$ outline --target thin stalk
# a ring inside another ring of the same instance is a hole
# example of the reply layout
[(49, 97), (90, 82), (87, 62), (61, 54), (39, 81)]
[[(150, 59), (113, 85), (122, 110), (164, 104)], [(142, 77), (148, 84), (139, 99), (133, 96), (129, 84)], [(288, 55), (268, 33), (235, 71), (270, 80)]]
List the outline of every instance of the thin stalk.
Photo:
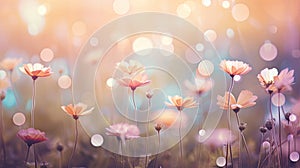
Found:
[(3, 167), (6, 167), (6, 150), (4, 138), (3, 136), (4, 132), (4, 117), (3, 112), (4, 114), (2, 100), (0, 100), (0, 105), (1, 111), (0, 109), (1, 113), (1, 120), (0, 131), (0, 135), (2, 147), (3, 155)]
[(182, 161), (183, 153), (182, 144), (181, 133), (181, 129), (182, 115), (181, 116), (182, 110), (179, 110), (180, 114), (179, 129), (179, 133), (180, 147), (180, 163)]
[[(269, 96), (269, 113), (270, 111), (271, 120), (273, 128), (271, 132), (271, 137), (273, 140), (275, 144), (275, 150), (277, 150), (278, 144), (276, 138), (275, 128), (275, 124), (273, 119), (274, 119), (272, 112), (272, 93), (270, 93)], [(280, 159), (278, 154), (276, 154), (277, 160), (277, 161), (280, 166)]]
[(117, 140), (119, 141), (119, 151), (121, 155), (121, 160), (122, 168), (124, 168), (124, 164), (123, 155), (123, 148), (121, 140)]
[(156, 168), (157, 161), (159, 153), (160, 147), (160, 134), (158, 130), (158, 146), (157, 153), (154, 164), (154, 168)]
[(75, 142), (74, 147), (73, 149), (70, 157), (68, 163), (68, 168), (70, 167), (73, 156), (75, 152), (77, 146), (78, 136), (78, 121), (76, 118), (75, 123), (75, 140), (74, 144)]
[[(262, 155), (261, 152), (262, 154), (261, 150), (261, 146), (263, 142), (264, 136), (263, 132), (262, 134), (260, 144), (259, 153), (259, 157), (258, 164), (257, 168), (260, 168), (261, 159)], [(266, 150), (265, 153), (266, 155)]]
[(136, 127), (138, 123), (137, 122), (137, 109), (135, 99), (135, 90), (132, 90), (132, 99), (134, 108), (134, 112), (136, 124)]
[(62, 168), (62, 162), (63, 158), (61, 150), (59, 153), (59, 168)]
[(31, 125), (34, 129), (34, 116), (35, 102), (36, 88), (36, 80), (33, 80), (33, 88), (32, 101), (31, 116)]
[(32, 146), (27, 145), (27, 150), (25, 158), (25, 165), (26, 165), (28, 161), (30, 148)]
[[(243, 131), (240, 131), (240, 132), (242, 139), (243, 142), (247, 153), (248, 159), (249, 162), (250, 160), (250, 154), (247, 144)], [(240, 125), (240, 121), (238, 113), (234, 113), (236, 114), (236, 117), (237, 121), (239, 127)], [(239, 147), (240, 149), (240, 146)]]
[(288, 153), (287, 162), (289, 168), (290, 166), (289, 158), (290, 154), (290, 140), (288, 140)]
[[(228, 94), (228, 99), (227, 106), (228, 104), (227, 115), (227, 121), (229, 132), (230, 130), (229, 136), (229, 140), (231, 140), (231, 120), (230, 111), (231, 113), (230, 108), (230, 95), (233, 89), (234, 83), (234, 79), (233, 77), (235, 76), (231, 76), (231, 81), (230, 86), (228, 90), (229, 96)], [(226, 165), (224, 166), (228, 167), (228, 149), (230, 153), (230, 157), (231, 163), (233, 166), (233, 161), (232, 154), (231, 143), (230, 145), (227, 139), (226, 152)], [(226, 94), (225, 95), (226, 97)]]
[(145, 168), (147, 167), (148, 161), (148, 143), (149, 129), (150, 123), (149, 118), (151, 103), (151, 98), (149, 98), (148, 101), (148, 106), (147, 115), (147, 119), (146, 134), (146, 146), (145, 144), (146, 148), (146, 153), (145, 164)]
[[(278, 104), (278, 111), (279, 125), (279, 142), (281, 145), (282, 140), (281, 129), (281, 116), (280, 107)], [(280, 161), (282, 161), (282, 147), (280, 144), (279, 148), (280, 146)], [(278, 90), (278, 103), (280, 103), (280, 90)]]
[(38, 167), (37, 162), (36, 152), (36, 148), (34, 144), (33, 148), (34, 150), (34, 156), (35, 168), (37, 168)]
[[(262, 163), (263, 165), (265, 161), (266, 162), (267, 159), (270, 159), (271, 155), (275, 152), (276, 148), (276, 146), (272, 151), (270, 151), (267, 157), (266, 156)], [(277, 147), (280, 145), (281, 145), (282, 145), (288, 141), (286, 140), (285, 139), (282, 143), (282, 144), (279, 144)]]

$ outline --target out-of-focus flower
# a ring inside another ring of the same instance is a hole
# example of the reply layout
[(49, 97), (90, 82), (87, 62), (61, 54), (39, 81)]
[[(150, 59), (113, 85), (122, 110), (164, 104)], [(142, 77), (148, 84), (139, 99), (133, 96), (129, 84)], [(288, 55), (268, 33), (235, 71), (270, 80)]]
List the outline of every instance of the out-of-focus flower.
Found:
[(153, 91), (152, 90), (148, 90), (146, 93), (146, 97), (149, 99), (151, 99), (153, 95)]
[(5, 99), (6, 94), (6, 90), (9, 86), (9, 83), (7, 79), (5, 78), (6, 79), (1, 79), (0, 82), (0, 99), (1, 101)]
[(238, 97), (237, 102), (233, 94), (230, 94), (230, 96), (229, 96), (229, 92), (226, 92), (224, 97), (218, 95), (217, 100), (218, 100), (217, 104), (221, 107), (220, 108), (225, 110), (228, 109), (228, 97), (229, 99), (229, 105), (232, 110), (236, 112), (238, 112), (241, 108), (245, 108), (253, 106), (257, 103), (255, 101), (257, 98), (257, 96), (253, 95), (252, 91), (244, 90), (242, 91), (241, 91)]
[[(298, 132), (300, 133), (300, 121), (299, 123), (300, 117), (300, 101), (298, 100), (294, 100), (294, 103), (291, 109), (291, 112), (287, 112), (285, 117), (289, 119), (282, 121), (283, 127), (286, 132), (286, 133), (295, 135), (299, 133)], [(294, 119), (290, 120), (291, 115), (292, 117), (293, 115)]]
[(139, 136), (140, 132), (139, 129), (136, 125), (132, 125), (125, 123), (119, 123), (117, 124), (111, 125), (107, 128), (105, 129), (107, 130), (106, 134), (110, 136), (115, 136), (120, 139), (124, 144), (126, 139), (127, 140), (138, 138), (141, 136)]
[(32, 64), (28, 63), (30, 64), (25, 64), (21, 67), (19, 68), (23, 73), (28, 75), (32, 77), (33, 80), (35, 80), (39, 77), (47, 77), (51, 75), (52, 74), (51, 69), (50, 67), (43, 67), (45, 66), (39, 63)]
[(236, 75), (241, 75), (246, 74), (253, 69), (247, 64), (241, 61), (236, 61), (222, 60), (220, 64), (220, 68), (225, 72), (227, 73), (232, 77)]
[(227, 144), (231, 144), (236, 140), (236, 136), (233, 135), (229, 136), (231, 131), (225, 128), (218, 128), (220, 129), (215, 129), (209, 137), (204, 143), (204, 144), (215, 148), (223, 146)]
[(70, 115), (76, 120), (80, 117), (79, 116), (85, 115), (91, 112), (92, 110), (93, 112), (94, 107), (93, 107), (88, 110), (85, 109), (87, 109), (87, 105), (86, 105), (82, 103), (77, 103), (79, 104), (70, 104), (66, 106), (61, 106), (61, 107), (63, 110), (64, 111)]
[(195, 80), (195, 84), (193, 84), (189, 81), (185, 81), (185, 85), (188, 89), (193, 95), (201, 96), (204, 93), (208, 91), (212, 88), (213, 84), (212, 80), (204, 79), (205, 78), (200, 78), (196, 77)]
[(280, 91), (283, 91), (287, 90), (288, 91), (292, 90), (291, 84), (292, 85), (294, 81), (294, 70), (289, 71), (287, 67), (286, 69), (282, 70), (279, 74), (279, 75), (275, 77), (275, 81), (274, 84), (276, 88)]
[(12, 71), (22, 60), (22, 58), (6, 58), (0, 62), (0, 67), (8, 71)]
[(134, 73), (140, 72), (144, 70), (144, 66), (140, 63), (137, 61), (133, 60), (129, 60), (129, 62), (123, 61), (117, 64), (116, 69), (120, 70), (123, 73), (125, 73), (129, 75), (136, 74)]
[(185, 108), (193, 108), (197, 106), (196, 101), (195, 103), (194, 98), (190, 97), (183, 98), (183, 97), (176, 95), (175, 96), (171, 97), (173, 96), (168, 96), (168, 98), (169, 102), (165, 102), (166, 105), (172, 107), (176, 107), (177, 109), (177, 110), (181, 111)]
[(270, 69), (266, 68), (264, 69), (260, 72), (261, 73), (257, 75), (257, 77), (262, 87), (266, 89), (267, 92), (271, 93), (277, 90), (275, 86), (274, 87), (275, 78), (278, 74), (278, 70), (275, 68)]
[(131, 88), (131, 89), (133, 92), (136, 88), (144, 86), (150, 83), (152, 81), (148, 80), (148, 79), (147, 75), (143, 73), (139, 73), (133, 76), (126, 76), (122, 78), (119, 80), (118, 80), (120, 84), (120, 85)]
[(155, 123), (155, 127), (154, 125), (155, 130), (159, 133), (163, 126), (161, 123), (157, 123), (156, 125)]
[(47, 140), (46, 135), (45, 137), (45, 132), (41, 132), (40, 130), (32, 128), (27, 128), (29, 129), (23, 129), (19, 131), (18, 130), (17, 136), (23, 140), (28, 146), (30, 146), (34, 144), (42, 142)]

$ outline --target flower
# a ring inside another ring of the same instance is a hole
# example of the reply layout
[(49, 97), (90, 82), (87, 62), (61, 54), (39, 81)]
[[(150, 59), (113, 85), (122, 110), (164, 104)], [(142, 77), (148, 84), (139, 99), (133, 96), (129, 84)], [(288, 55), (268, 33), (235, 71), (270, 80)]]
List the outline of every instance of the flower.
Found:
[(220, 64), (220, 68), (225, 72), (229, 74), (230, 76), (241, 75), (246, 74), (253, 69), (247, 64), (241, 61), (236, 61), (222, 60)]
[(0, 67), (1, 67), (6, 70), (11, 71), (22, 61), (22, 58), (6, 58), (0, 62)]
[(61, 106), (61, 107), (63, 110), (64, 111), (70, 115), (76, 120), (80, 117), (79, 116), (85, 115), (91, 112), (92, 110), (93, 112), (94, 107), (89, 109), (90, 110), (85, 110), (87, 109), (87, 105), (86, 105), (82, 103), (77, 103), (79, 104), (70, 104), (66, 106)]
[(25, 64), (21, 67), (19, 69), (24, 73), (32, 77), (33, 80), (35, 80), (39, 77), (46, 77), (51, 75), (52, 74), (51, 69), (50, 67), (43, 67), (45, 66), (39, 63), (32, 64), (28, 63), (30, 64)]
[(274, 78), (275, 80), (274, 84), (275, 86), (278, 90), (279, 91), (283, 91), (287, 90), (288, 91), (292, 90), (291, 85), (293, 84), (294, 80), (294, 70), (289, 71), (287, 67), (286, 69), (282, 70), (279, 74), (279, 75)]
[(163, 126), (161, 123), (156, 123), (154, 127), (157, 132), (159, 133)]
[(6, 89), (8, 88), (9, 84), (8, 80), (6, 78), (4, 79), (0, 79), (0, 99), (1, 101), (5, 99), (6, 93)]
[(151, 99), (153, 95), (153, 91), (152, 90), (148, 90), (146, 93), (146, 97), (149, 99)]
[(107, 128), (105, 129), (107, 130), (106, 135), (113, 136), (117, 136), (115, 137), (119, 138), (124, 144), (126, 139), (127, 140), (138, 138), (140, 137), (139, 135), (140, 133), (139, 128), (135, 125), (130, 125), (126, 123), (119, 123), (117, 124), (111, 125)]
[(132, 92), (133, 91), (138, 87), (141, 87), (150, 83), (151, 81), (147, 79), (147, 75), (143, 73), (140, 73), (134, 76), (128, 76), (121, 78), (123, 79), (118, 80), (120, 84), (120, 85), (131, 88)]
[(192, 93), (199, 96), (208, 91), (212, 88), (213, 84), (212, 80), (203, 79), (203, 78), (196, 77), (194, 80), (195, 80), (195, 84), (193, 84), (189, 81), (185, 81), (185, 85), (191, 93)]
[(183, 97), (176, 95), (172, 97), (170, 96), (168, 96), (169, 102), (166, 102), (165, 104), (171, 107), (175, 107), (180, 111), (184, 109), (185, 108), (191, 108), (196, 107), (196, 103), (192, 97), (181, 98)]
[[(230, 98), (229, 103), (230, 107), (233, 111), (238, 112), (241, 108), (245, 108), (253, 106), (257, 103), (255, 101), (257, 98), (257, 96), (253, 95), (252, 91), (244, 90), (242, 91), (241, 91), (238, 97), (237, 102), (233, 94), (230, 94)], [(228, 102), (229, 92), (226, 92), (224, 97), (218, 95), (217, 100), (218, 100), (217, 104), (221, 107), (220, 108), (225, 110), (228, 109)]]
[(23, 129), (19, 131), (18, 130), (17, 136), (23, 140), (28, 146), (30, 146), (34, 144), (42, 142), (47, 140), (46, 135), (45, 137), (45, 132), (40, 132), (42, 131), (33, 128), (29, 128), (27, 129)]
[(275, 79), (275, 78), (278, 74), (278, 70), (275, 68), (270, 69), (266, 68), (264, 69), (260, 72), (261, 73), (257, 75), (257, 77), (262, 87), (266, 89), (269, 93), (271, 93), (275, 91), (276, 91), (276, 89), (274, 85)]
[(144, 66), (140, 63), (137, 61), (133, 60), (129, 60), (129, 62), (123, 61), (117, 64), (116, 69), (120, 70), (121, 72), (126, 73), (129, 75), (134, 74), (138, 72), (140, 72), (144, 70)]

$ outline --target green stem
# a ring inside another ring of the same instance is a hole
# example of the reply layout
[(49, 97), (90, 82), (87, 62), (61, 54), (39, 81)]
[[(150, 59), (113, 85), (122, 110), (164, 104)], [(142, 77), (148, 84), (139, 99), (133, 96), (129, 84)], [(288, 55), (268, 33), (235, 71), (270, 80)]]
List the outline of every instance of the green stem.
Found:
[(74, 147), (73, 149), (70, 157), (68, 163), (68, 168), (70, 168), (72, 159), (75, 152), (77, 146), (78, 136), (78, 121), (76, 118), (75, 123), (75, 140), (74, 144), (75, 142)]

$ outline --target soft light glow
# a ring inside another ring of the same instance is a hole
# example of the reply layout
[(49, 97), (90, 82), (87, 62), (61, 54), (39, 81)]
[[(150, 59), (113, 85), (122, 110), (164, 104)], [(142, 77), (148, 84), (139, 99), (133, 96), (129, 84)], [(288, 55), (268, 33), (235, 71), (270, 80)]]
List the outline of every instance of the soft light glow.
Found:
[(210, 5), (212, 4), (211, 0), (202, 0), (202, 5), (206, 7), (212, 6)]
[(216, 165), (219, 167), (224, 167), (226, 164), (226, 158), (224, 157), (218, 157), (216, 160)]
[(238, 82), (239, 81), (241, 80), (241, 76), (239, 75), (235, 75), (234, 77), (234, 81)]
[(13, 123), (18, 126), (21, 126), (25, 123), (26, 119), (24, 114), (19, 112), (17, 114), (16, 112), (13, 116)]
[(200, 131), (198, 132), (200, 136), (205, 136), (206, 132), (204, 129), (200, 129), (202, 130), (198, 130)]
[(161, 39), (161, 43), (164, 45), (171, 45), (173, 41), (173, 38), (168, 36), (162, 36)]
[(234, 29), (229, 28), (226, 30), (226, 34), (228, 38), (233, 38), (235, 34), (233, 30)]
[(204, 60), (200, 62), (198, 66), (198, 69), (197, 69), (200, 75), (207, 77), (211, 75), (212, 74), (214, 70), (214, 66), (212, 62), (208, 60)]
[(297, 152), (292, 152), (289, 157), (292, 162), (296, 162), (299, 161), (299, 153)]
[(7, 75), (5, 71), (4, 70), (0, 70), (0, 78), (1, 80), (6, 78)]
[(205, 47), (204, 46), (202, 43), (200, 43), (196, 44), (196, 47), (195, 47), (197, 51), (201, 51), (200, 52), (204, 50)]
[(247, 5), (241, 3), (234, 5), (232, 8), (232, 15), (235, 20), (239, 22), (241, 22), (247, 20), (249, 16), (249, 9)]
[(186, 18), (190, 16), (191, 13), (191, 9), (189, 5), (184, 3), (185, 4), (181, 4), (178, 6), (176, 11), (178, 16), (182, 18)]
[[(134, 52), (138, 52), (138, 54), (143, 55), (144, 55), (148, 54), (149, 50), (148, 52), (146, 49), (150, 49), (153, 48), (153, 44), (151, 40), (148, 38), (144, 37), (140, 37), (136, 39), (135, 39), (133, 43), (133, 46), (132, 47)], [(144, 51), (142, 50), (146, 50), (146, 51)]]
[(114, 86), (115, 82), (113, 78), (108, 78), (106, 82), (106, 85), (111, 88), (112, 87)]
[(44, 62), (49, 62), (53, 59), (54, 55), (54, 52), (49, 48), (45, 48), (40, 52), (40, 56), (41, 60), (46, 61)]
[(270, 143), (268, 141), (264, 141), (262, 144), (262, 148), (266, 150), (270, 149)]
[(91, 138), (91, 144), (95, 147), (99, 147), (103, 144), (104, 140), (102, 136), (99, 134), (94, 134)]
[(265, 42), (260, 48), (259, 53), (262, 59), (264, 59), (266, 61), (270, 61), (274, 60), (277, 56), (277, 49), (275, 45), (270, 42)]
[(71, 87), (72, 82), (71, 78), (67, 75), (63, 75), (59, 77), (58, 82), (59, 87), (63, 89), (67, 89)]
[(289, 119), (291, 122), (295, 122), (297, 120), (297, 116), (295, 114), (291, 114), (289, 117)]
[(230, 2), (228, 0), (224, 0), (222, 3), (222, 7), (226, 9), (228, 9), (230, 6)]
[(48, 10), (47, 11), (47, 6), (43, 4), (37, 7), (39, 8), (36, 10), (38, 10), (38, 14), (40, 14), (42, 16), (46, 15)]
[(276, 34), (278, 29), (277, 26), (273, 25), (269, 27), (269, 29), (270, 33), (275, 34)]
[(275, 93), (272, 97), (272, 103), (273, 105), (279, 107), (277, 106), (281, 106), (285, 104), (285, 96), (281, 93)]
[(287, 137), (288, 142), (289, 141), (293, 140), (293, 138), (294, 138), (292, 134), (289, 134)]
[(87, 27), (86, 23), (85, 23), (81, 21), (75, 21), (77, 22), (73, 23), (72, 27), (72, 31), (75, 36), (81, 36), (85, 35), (87, 31)]
[(185, 57), (188, 62), (192, 64), (196, 64), (200, 62), (201, 58), (201, 57), (194, 52), (192, 51), (194, 50), (188, 49), (187, 49), (185, 53)]
[(94, 37), (92, 37), (89, 42), (91, 46), (95, 47), (96, 46), (100, 43), (99, 42), (98, 38)]
[(119, 15), (123, 15), (127, 13), (129, 11), (130, 7), (130, 2), (127, 0), (114, 0), (113, 5), (113, 9), (115, 13)]
[(205, 31), (204, 34), (206, 40), (210, 42), (214, 42), (215, 41), (217, 37), (217, 33), (213, 30), (210, 29), (210, 30)]

